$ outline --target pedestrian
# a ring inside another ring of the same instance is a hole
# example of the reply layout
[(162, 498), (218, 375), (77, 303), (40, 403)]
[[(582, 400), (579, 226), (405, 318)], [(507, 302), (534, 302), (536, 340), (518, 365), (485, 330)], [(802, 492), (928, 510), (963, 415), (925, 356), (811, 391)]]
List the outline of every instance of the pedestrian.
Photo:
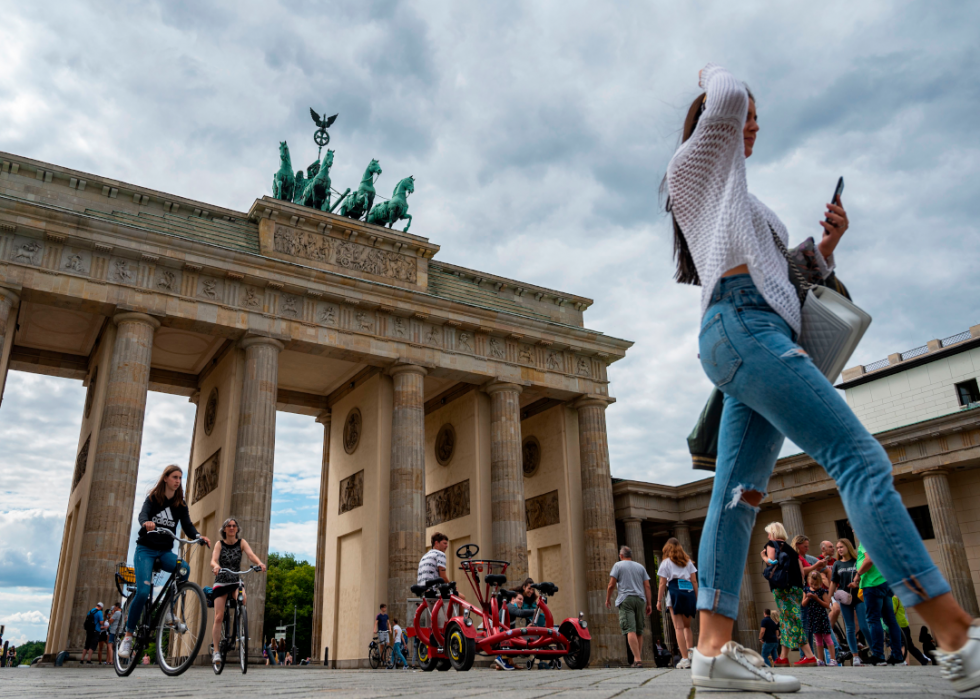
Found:
[(103, 651), (106, 651), (106, 657), (108, 657), (108, 635), (109, 622), (108, 618), (104, 618), (102, 624), (99, 636), (97, 655), (97, 664), (106, 666), (107, 662), (103, 660)]
[(932, 659), (932, 664), (934, 665), (938, 664), (934, 653), (937, 649), (934, 639), (930, 633), (928, 627), (924, 626), (920, 628), (919, 641), (923, 647), (922, 649), (924, 654)]
[(828, 590), (823, 585), (822, 571), (812, 570), (804, 590), (804, 595), (801, 601), (801, 606), (808, 611), (807, 620), (808, 632), (815, 642), (817, 662), (817, 666), (824, 666), (824, 649), (827, 649), (828, 656), (827, 665), (836, 666), (835, 648), (829, 619), (830, 597)]
[[(781, 522), (771, 522), (765, 529), (769, 539), (761, 554), (765, 565), (773, 567), (782, 574), (778, 586), (770, 579), (770, 587), (775, 598), (780, 618), (780, 657), (773, 665), (789, 665), (788, 653), (793, 649), (800, 649), (802, 658), (794, 664), (801, 665), (816, 664), (816, 660), (807, 641), (805, 628), (803, 624), (801, 602), (804, 588), (803, 565), (799, 553), (786, 542), (787, 534)], [(775, 686), (793, 687), (792, 683), (781, 682)], [(716, 622), (718, 614), (707, 615)], [(734, 651), (731, 647), (726, 655), (730, 658)], [(757, 686), (775, 688), (772, 684), (763, 684)], [(781, 688), (780, 691), (797, 691)]]
[(930, 664), (930, 658), (924, 655), (913, 642), (908, 620), (904, 606), (901, 601), (897, 596), (893, 595), (892, 600), (893, 609), (899, 626), (903, 636), (904, 644), (907, 654), (911, 654), (920, 664), (924, 666)]
[(691, 665), (689, 656), (694, 644), (691, 624), (696, 613), (697, 591), (697, 570), (677, 538), (672, 537), (667, 540), (662, 550), (662, 560), (657, 573), (659, 579), (657, 601), (657, 610), (661, 611), (664, 604), (669, 608), (682, 658), (679, 669), (689, 669)]
[(612, 567), (606, 593), (605, 606), (610, 609), (613, 590), (617, 588), (616, 606), (619, 612), (619, 622), (622, 633), (626, 636), (634, 658), (633, 667), (642, 667), (641, 652), (645, 618), (652, 613), (652, 598), (649, 575), (644, 566), (632, 560), (632, 550), (627, 546), (621, 546), (619, 554), (619, 561)]
[(109, 619), (108, 624), (108, 664), (112, 665), (114, 661), (113, 654), (117, 635), (122, 633), (123, 623), (123, 616), (119, 602), (114, 602), (108, 614)]
[(380, 613), (376, 615), (374, 623), (374, 634), (378, 639), (383, 658), (385, 650), (389, 644), (390, 640), (390, 632), (391, 628), (386, 603), (380, 604)]
[(293, 664), (291, 652), (287, 651), (285, 657), (285, 663), (283, 663), (287, 666), (291, 666)]
[(103, 625), (103, 611), (104, 606), (102, 602), (98, 602), (87, 614), (83, 623), (83, 628), (86, 635), (83, 651), (80, 664), (92, 664), (91, 658), (93, 652), (97, 650)]
[[(870, 665), (891, 665), (904, 663), (902, 649), (902, 634), (891, 603), (892, 591), (885, 577), (867, 554), (862, 541), (857, 550), (857, 577), (865, 605), (866, 616), (870, 634), (869, 642), (871, 653)], [(884, 634), (882, 624), (883, 620), (889, 631), (891, 653), (886, 661), (884, 655)]]
[(654, 649), (655, 663), (656, 667), (661, 668), (669, 666), (671, 663), (671, 653), (665, 646), (662, 640), (659, 638), (655, 640)]
[(403, 634), (403, 630), (396, 617), (393, 621), (393, 634), (394, 648), (392, 665), (393, 669), (397, 667), (398, 662), (400, 661), (404, 669), (408, 669), (408, 664), (403, 651), (404, 641)]
[(772, 617), (772, 613), (770, 609), (765, 609), (763, 618), (760, 627), (759, 641), (762, 647), (762, 657), (766, 664), (771, 667), (779, 659), (779, 625)]
[(16, 667), (16, 646), (10, 645), (8, 648), (6, 660), (6, 667)]
[[(664, 182), (673, 219), (677, 281), (702, 285), (700, 360), (710, 380), (725, 394), (713, 491), (700, 541), (699, 602), (701, 624), (692, 677), (696, 686), (774, 691), (799, 691), (799, 681), (758, 669), (731, 638), (746, 556), (753, 525), (785, 435), (820, 464), (837, 483), (850, 523), (878, 561), (905, 605), (915, 607), (924, 621), (936, 630), (946, 674), (960, 692), (980, 685), (980, 627), (960, 608), (922, 541), (894, 486), (889, 456), (853, 413), (848, 404), (797, 343), (802, 327), (800, 299), (776, 240), (784, 247), (789, 234), (776, 214), (748, 193), (745, 164), (753, 149), (759, 129), (755, 101), (748, 88), (725, 69), (709, 63), (698, 75), (705, 92), (691, 104), (683, 130), (683, 142), (669, 164)], [(820, 277), (829, 278), (834, 266), (833, 252), (850, 224), (840, 199), (828, 204), (822, 238), (812, 252)], [(894, 542), (903, 542), (899, 556)]]
[(277, 656), (281, 665), (284, 666), (286, 665), (286, 643), (284, 638), (278, 640)]

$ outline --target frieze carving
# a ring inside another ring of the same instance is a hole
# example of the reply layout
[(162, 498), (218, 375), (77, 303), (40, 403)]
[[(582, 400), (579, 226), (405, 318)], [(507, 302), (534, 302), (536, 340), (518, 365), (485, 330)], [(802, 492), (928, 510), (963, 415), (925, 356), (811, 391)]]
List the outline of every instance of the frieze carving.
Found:
[(532, 349), (529, 345), (521, 345), (519, 352), (519, 362), (527, 364), (534, 364), (534, 359)]
[(560, 516), (558, 490), (554, 490), (539, 496), (527, 499), (525, 503), (527, 530), (530, 531), (535, 529), (560, 523)]
[(429, 330), (426, 336), (425, 342), (430, 345), (441, 346), (441, 335), (439, 326), (429, 326)]
[(469, 515), (470, 511), (470, 493), (469, 480), (465, 480), (426, 496), (426, 526), (428, 527)]
[(158, 269), (155, 276), (154, 285), (155, 288), (174, 293), (178, 292), (180, 288), (180, 281), (179, 272), (168, 269)]
[(339, 513), (342, 514), (352, 510), (363, 505), (364, 475), (364, 469), (344, 479), (340, 483)]
[(523, 441), (522, 448), (522, 467), (525, 478), (532, 476), (536, 473), (541, 461), (541, 447), (539, 442), (536, 437), (530, 436)]
[(546, 363), (548, 369), (554, 371), (559, 371), (562, 367), (561, 362), (556, 352), (548, 352), (547, 356)]
[(91, 252), (84, 250), (65, 247), (62, 253), (61, 264), (61, 269), (83, 275), (89, 274), (91, 267)]
[(291, 229), (283, 226), (277, 226), (274, 233), (274, 250), (279, 253), (310, 260), (333, 264), (352, 270), (412, 283), (417, 282), (417, 264), (415, 258), (397, 253), (370, 247), (349, 241), (340, 241), (312, 232)]
[(474, 352), (472, 344), (472, 335), (467, 332), (462, 332), (459, 336), (458, 341), (459, 345), (459, 349), (465, 352), (472, 353)]
[(44, 244), (38, 241), (29, 238), (15, 237), (13, 245), (13, 251), (10, 260), (12, 262), (26, 264), (36, 266), (40, 265), (44, 248)]
[(195, 469), (193, 483), (193, 502), (198, 502), (216, 488), (218, 483), (220, 464), (220, 449)]
[(435, 446), (435, 454), (438, 463), (443, 466), (447, 466), (451, 461), (454, 454), (456, 442), (456, 436), (455, 431), (452, 425), (447, 423), (441, 427), (437, 435)]
[(110, 267), (110, 281), (122, 284), (131, 284), (135, 283), (136, 277), (136, 272), (131, 262), (123, 258), (113, 258)]
[(591, 372), (588, 359), (579, 356), (577, 364), (577, 374), (587, 377), (591, 377)]
[(260, 291), (254, 287), (245, 287), (241, 305), (247, 308), (256, 309), (260, 308), (262, 304), (262, 297)]
[(77, 455), (74, 470), (71, 491), (73, 491), (80, 481), (86, 472), (88, 455), (91, 441), (91, 433), (87, 438), (82, 448)]
[(344, 449), (347, 454), (353, 454), (357, 448), (361, 436), (362, 428), (362, 419), (361, 414), (358, 408), (353, 408), (348, 414), (344, 424), (343, 439)]
[(505, 354), (505, 350), (504, 343), (496, 338), (491, 336), (489, 339), (488, 348), (489, 356), (495, 358), (504, 358)]
[(223, 297), (222, 282), (217, 279), (209, 277), (201, 277), (198, 282), (198, 297), (214, 301), (218, 301)]
[(319, 322), (334, 325), (336, 324), (336, 307), (331, 305), (325, 305), (320, 307), (318, 318)]
[(368, 332), (372, 331), (373, 327), (373, 323), (366, 312), (362, 311), (359, 311), (355, 313), (356, 329)]
[(216, 417), (218, 402), (218, 388), (214, 387), (210, 393), (207, 401), (204, 416), (204, 430), (206, 435), (211, 436), (216, 423)]
[(406, 323), (403, 318), (396, 316), (392, 316), (392, 332), (395, 337), (403, 338), (407, 336)]
[(87, 388), (84, 409), (84, 416), (87, 420), (90, 416), (96, 387), (96, 383), (98, 375), (98, 365), (93, 370), (92, 374), (89, 380), (89, 384)]
[(288, 317), (294, 318), (298, 317), (302, 307), (302, 300), (295, 296), (283, 294), (280, 295), (280, 305), (279, 310), (281, 315)]

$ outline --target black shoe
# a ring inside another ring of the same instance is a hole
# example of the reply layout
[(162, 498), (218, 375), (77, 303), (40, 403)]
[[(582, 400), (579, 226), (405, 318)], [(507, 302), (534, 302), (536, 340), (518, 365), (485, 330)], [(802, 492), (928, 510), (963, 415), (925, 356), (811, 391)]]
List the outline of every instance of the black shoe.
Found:
[(888, 661), (881, 657), (871, 656), (866, 664), (872, 666), (885, 666), (890, 665)]

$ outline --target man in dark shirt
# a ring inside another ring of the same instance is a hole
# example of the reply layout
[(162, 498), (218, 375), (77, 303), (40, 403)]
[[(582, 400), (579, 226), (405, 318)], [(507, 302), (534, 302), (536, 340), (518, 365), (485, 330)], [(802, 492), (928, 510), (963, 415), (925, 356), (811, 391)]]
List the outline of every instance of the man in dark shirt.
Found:
[(767, 665), (771, 666), (779, 656), (779, 624), (771, 618), (771, 609), (765, 609), (761, 625), (759, 639), (762, 645), (762, 656)]

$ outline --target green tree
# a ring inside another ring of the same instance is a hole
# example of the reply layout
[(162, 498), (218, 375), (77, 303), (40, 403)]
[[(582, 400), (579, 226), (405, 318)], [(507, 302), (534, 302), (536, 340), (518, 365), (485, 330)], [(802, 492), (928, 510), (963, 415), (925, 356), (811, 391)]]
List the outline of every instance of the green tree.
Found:
[[(263, 634), (265, 638), (274, 638), (276, 628), (280, 623), (289, 624), (293, 623), (294, 604), (296, 608), (296, 644), (299, 649), (299, 657), (303, 658), (312, 655), (311, 649), (315, 578), (315, 567), (305, 561), (298, 561), (294, 554), (288, 553), (283, 554), (269, 553), (267, 562), (268, 570), (266, 588), (266, 598)], [(286, 635), (287, 647), (292, 644), (292, 629)]]
[(16, 651), (17, 665), (28, 664), (35, 658), (44, 654), (45, 641), (31, 641), (18, 646)]

